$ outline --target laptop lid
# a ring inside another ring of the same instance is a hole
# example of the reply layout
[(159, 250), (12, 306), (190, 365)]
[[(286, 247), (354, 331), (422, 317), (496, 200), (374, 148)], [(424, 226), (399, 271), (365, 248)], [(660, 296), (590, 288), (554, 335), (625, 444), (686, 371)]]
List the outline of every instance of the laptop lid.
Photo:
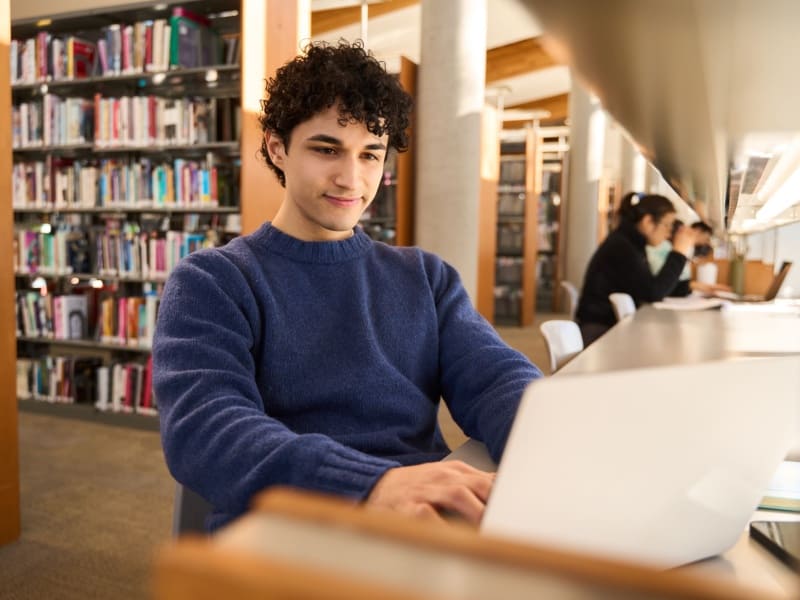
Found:
[(783, 283), (787, 276), (792, 264), (790, 261), (784, 261), (781, 265), (780, 269), (774, 275), (767, 290), (764, 295), (752, 295), (748, 294), (742, 295), (730, 292), (720, 290), (714, 291), (711, 295), (718, 298), (735, 302), (743, 302), (747, 303), (758, 302), (768, 302), (774, 300), (777, 296)]
[(562, 376), (537, 380), (525, 390), (480, 528), (487, 533), (669, 568), (718, 554), (731, 547), (741, 535), (777, 468), (800, 431), (800, 356), (737, 360), (585, 375)]
[(792, 263), (789, 261), (784, 261), (779, 270), (775, 275), (768, 289), (765, 293), (764, 298), (765, 301), (770, 301), (776, 298), (785, 279), (791, 267)]

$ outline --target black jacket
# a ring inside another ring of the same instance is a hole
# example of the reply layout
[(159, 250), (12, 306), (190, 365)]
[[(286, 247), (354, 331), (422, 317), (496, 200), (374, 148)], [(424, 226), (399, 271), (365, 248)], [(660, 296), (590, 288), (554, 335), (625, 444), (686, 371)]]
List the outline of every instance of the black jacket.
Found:
[(652, 275), (645, 252), (646, 239), (634, 225), (623, 223), (606, 238), (595, 252), (588, 265), (575, 318), (580, 324), (595, 323), (611, 326), (617, 321), (607, 296), (615, 292), (624, 292), (632, 297), (637, 307), (642, 304), (661, 300), (673, 290), (678, 282), (686, 261), (686, 256), (672, 250), (658, 275)]

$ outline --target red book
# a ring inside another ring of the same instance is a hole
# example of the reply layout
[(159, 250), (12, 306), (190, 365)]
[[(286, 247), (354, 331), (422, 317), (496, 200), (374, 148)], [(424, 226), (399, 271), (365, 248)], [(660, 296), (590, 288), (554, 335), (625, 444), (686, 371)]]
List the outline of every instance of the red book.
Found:
[(124, 383), (125, 387), (123, 400), (122, 403), (122, 411), (128, 413), (133, 412), (134, 394), (134, 381), (135, 375), (133, 366), (129, 364), (124, 366)]
[(193, 21), (198, 24), (207, 27), (211, 26), (211, 21), (206, 17), (198, 14), (194, 12), (183, 7), (175, 7), (172, 11), (172, 16), (177, 17), (183, 17)]
[(152, 408), (152, 355), (149, 355), (144, 372), (144, 379), (141, 406), (142, 408), (147, 409)]
[(126, 340), (127, 320), (127, 297), (118, 297), (117, 314), (117, 331), (118, 343), (124, 344)]
[(73, 78), (86, 78), (91, 76), (93, 71), (96, 51), (96, 45), (92, 42), (74, 37), (68, 39), (67, 44), (72, 46), (72, 66), (73, 72), (68, 74)]
[(145, 42), (144, 55), (144, 61), (145, 69), (153, 64), (153, 27), (154, 27), (152, 23), (148, 23), (146, 26), (144, 38)]

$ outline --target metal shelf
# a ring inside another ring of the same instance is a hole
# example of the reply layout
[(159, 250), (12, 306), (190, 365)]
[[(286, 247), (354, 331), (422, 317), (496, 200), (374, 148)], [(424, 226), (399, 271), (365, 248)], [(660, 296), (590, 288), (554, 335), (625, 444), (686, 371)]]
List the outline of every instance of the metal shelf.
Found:
[(135, 413), (116, 413), (99, 411), (92, 404), (82, 403), (52, 403), (47, 401), (31, 399), (19, 399), (18, 404), (19, 409), (26, 412), (50, 415), (117, 426), (128, 427), (150, 431), (159, 431), (159, 421), (156, 415), (152, 416)]
[(120, 344), (107, 343), (88, 340), (62, 339), (49, 338), (45, 337), (18, 336), (16, 341), (49, 345), (101, 350), (106, 350), (144, 354), (148, 354), (152, 351), (150, 347), (129, 346)]
[(58, 213), (84, 213), (88, 214), (107, 213), (121, 214), (128, 213), (155, 213), (159, 214), (188, 213), (235, 214), (239, 213), (239, 208), (234, 206), (176, 206), (170, 207), (162, 206), (158, 207), (138, 205), (134, 206), (123, 205), (119, 206), (91, 207), (67, 207), (59, 208), (51, 207), (47, 208), (39, 207), (13, 207), (13, 213), (53, 214)]
[(239, 155), (239, 142), (233, 141), (219, 141), (199, 144), (176, 144), (129, 146), (106, 146), (96, 145), (92, 142), (77, 144), (21, 147), (11, 149), (15, 155), (30, 154), (54, 154), (70, 156), (76, 156), (80, 155), (85, 157), (85, 153), (89, 152), (93, 155), (108, 154), (130, 154), (134, 153), (155, 155), (160, 154), (188, 154), (213, 152), (222, 153), (234, 157)]

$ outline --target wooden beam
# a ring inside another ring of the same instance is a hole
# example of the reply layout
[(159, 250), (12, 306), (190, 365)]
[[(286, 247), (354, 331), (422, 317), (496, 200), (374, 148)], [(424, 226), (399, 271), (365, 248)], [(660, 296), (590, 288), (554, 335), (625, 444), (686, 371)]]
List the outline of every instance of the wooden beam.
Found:
[[(531, 110), (546, 110), (551, 113), (549, 117), (540, 121), (541, 124), (549, 124), (563, 121), (568, 115), (568, 95), (567, 93), (505, 107), (508, 109)], [(530, 123), (530, 120), (522, 121), (507, 121), (503, 124), (505, 129), (514, 129), (521, 128)]]
[(536, 37), (491, 49), (487, 52), (486, 61), (486, 84), (538, 70), (559, 64), (544, 50), (541, 37)]
[[(361, 17), (361, 10), (360, 6), (351, 7), (313, 12), (311, 18), (311, 30), (312, 36), (316, 37), (323, 33), (355, 24), (360, 23)], [(420, 0), (387, 0), (387, 1), (370, 5), (368, 9), (370, 19), (387, 13), (418, 4)]]

